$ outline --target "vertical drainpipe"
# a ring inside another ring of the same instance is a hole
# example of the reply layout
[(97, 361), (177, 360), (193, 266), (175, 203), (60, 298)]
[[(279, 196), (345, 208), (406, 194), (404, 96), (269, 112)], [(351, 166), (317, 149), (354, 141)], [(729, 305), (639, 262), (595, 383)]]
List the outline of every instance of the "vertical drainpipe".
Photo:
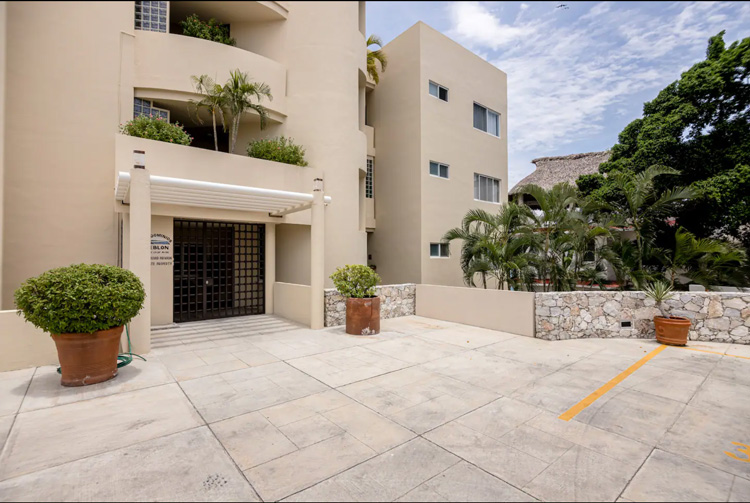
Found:
[(139, 277), (143, 284), (146, 294), (143, 308), (137, 317), (130, 322), (130, 336), (134, 352), (143, 354), (150, 351), (151, 333), (151, 262), (150, 258), (151, 250), (151, 197), (150, 176), (143, 160), (142, 166), (136, 161), (134, 168), (130, 170), (131, 179), (129, 190), (130, 194), (129, 259), (129, 269)]
[(321, 329), (324, 325), (324, 292), (325, 270), (325, 217), (324, 194), (324, 184), (322, 178), (315, 178), (313, 182), (313, 199), (311, 209), (311, 266), (310, 299), (311, 303), (310, 324), (312, 329)]

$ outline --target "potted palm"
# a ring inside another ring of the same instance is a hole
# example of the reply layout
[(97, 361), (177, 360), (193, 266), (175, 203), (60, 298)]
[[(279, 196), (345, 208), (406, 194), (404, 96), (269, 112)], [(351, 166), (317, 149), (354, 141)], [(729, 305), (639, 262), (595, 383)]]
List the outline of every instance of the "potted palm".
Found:
[(670, 316), (666, 316), (662, 307), (664, 301), (673, 297), (673, 287), (667, 283), (660, 280), (644, 286), (644, 292), (646, 296), (654, 300), (658, 309), (661, 313), (661, 316), (655, 316), (654, 321), (657, 341), (663, 344), (683, 346), (687, 344), (688, 335), (691, 325), (690, 319), (684, 317)]
[(380, 333), (380, 298), (375, 295), (375, 286), (380, 280), (380, 276), (370, 268), (364, 265), (347, 265), (336, 270), (330, 277), (339, 293), (346, 298), (346, 333), (353, 335), (373, 335)]
[(66, 386), (80, 386), (98, 383), (111, 379), (117, 375), (117, 361), (120, 339), (124, 326), (141, 311), (145, 297), (143, 285), (137, 276), (132, 272), (115, 266), (79, 264), (50, 270), (36, 277), (27, 280), (15, 291), (15, 301), (21, 315), (30, 323), (50, 334), (56, 345), (61, 369), (61, 385)]

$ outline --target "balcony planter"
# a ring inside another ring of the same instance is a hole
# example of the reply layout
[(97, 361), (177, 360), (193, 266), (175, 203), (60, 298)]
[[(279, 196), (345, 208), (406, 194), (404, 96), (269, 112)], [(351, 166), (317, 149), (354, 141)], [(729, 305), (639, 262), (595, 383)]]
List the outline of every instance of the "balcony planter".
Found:
[(362, 265), (349, 265), (338, 269), (330, 276), (338, 292), (346, 298), (346, 333), (352, 335), (374, 335), (380, 333), (380, 298), (375, 295), (375, 285), (380, 281), (380, 277), (369, 267)]
[(37, 277), (28, 279), (15, 293), (15, 301), (21, 315), (30, 323), (50, 334), (57, 347), (63, 386), (82, 386), (106, 381), (116, 376), (119, 344), (124, 325), (137, 315), (143, 305), (145, 294), (142, 283), (134, 273), (114, 266), (78, 264), (48, 271)]
[(661, 316), (654, 316), (654, 322), (657, 341), (663, 344), (683, 346), (687, 344), (688, 336), (691, 325), (690, 319), (682, 317), (666, 316), (662, 308), (663, 302), (673, 297), (673, 287), (667, 283), (658, 281), (644, 286), (644, 292), (647, 297), (655, 301), (657, 307), (661, 312)]
[(691, 325), (691, 321), (687, 318), (670, 316), (671, 317), (655, 316), (654, 321), (657, 341), (663, 344), (682, 346), (687, 345), (688, 336)]

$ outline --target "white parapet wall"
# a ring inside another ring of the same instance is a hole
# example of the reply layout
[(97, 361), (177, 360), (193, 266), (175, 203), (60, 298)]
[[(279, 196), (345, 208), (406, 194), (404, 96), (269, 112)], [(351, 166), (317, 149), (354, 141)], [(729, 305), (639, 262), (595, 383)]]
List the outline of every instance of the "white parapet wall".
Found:
[(534, 337), (534, 293), (463, 287), (453, 287), (419, 284), (416, 290), (416, 314), (420, 316), (470, 325), (526, 336)]
[[(396, 285), (384, 285), (376, 287), (376, 293), (381, 299), (380, 311), (381, 319), (387, 319), (415, 315), (415, 298), (417, 285), (413, 284), (398, 284)], [(335, 289), (325, 289), (325, 327), (345, 325), (346, 321), (346, 299)]]
[(16, 310), (0, 311), (0, 371), (7, 371), (58, 363), (56, 347), (50, 335), (38, 329), (23, 319)]
[[(661, 312), (643, 292), (633, 291), (589, 291), (585, 292), (556, 292), (536, 294), (536, 337), (549, 340), (556, 340), (597, 337), (655, 338), (653, 318)], [(688, 338), (692, 340), (750, 344), (750, 293), (690, 292), (675, 292), (673, 298), (663, 303), (664, 314), (689, 318), (693, 322)]]
[(273, 288), (274, 310), (274, 314), (302, 324), (309, 327), (311, 320), (311, 302), (310, 297), (312, 288), (308, 285), (295, 284), (291, 283), (275, 282)]

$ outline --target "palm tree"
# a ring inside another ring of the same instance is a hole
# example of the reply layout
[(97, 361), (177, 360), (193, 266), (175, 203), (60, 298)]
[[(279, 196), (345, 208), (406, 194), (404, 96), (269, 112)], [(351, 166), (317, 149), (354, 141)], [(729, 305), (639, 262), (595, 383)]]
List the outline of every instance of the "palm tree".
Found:
[(635, 174), (631, 172), (613, 172), (608, 175), (614, 182), (614, 187), (621, 197), (606, 205), (607, 209), (620, 218), (623, 223), (631, 227), (635, 235), (638, 254), (637, 268), (642, 271), (644, 258), (646, 258), (647, 240), (653, 236), (654, 227), (658, 221), (663, 220), (674, 210), (678, 203), (692, 197), (692, 192), (689, 188), (675, 187), (658, 195), (654, 189), (654, 179), (658, 176), (669, 174), (680, 174), (677, 170), (663, 166), (653, 165), (642, 172)]
[(742, 285), (746, 282), (741, 272), (746, 261), (746, 254), (742, 249), (729, 243), (715, 239), (707, 238), (698, 238), (681, 226), (675, 233), (675, 245), (673, 250), (661, 250), (657, 255), (665, 266), (671, 286), (675, 286), (676, 277), (680, 273), (684, 274), (692, 280), (708, 289), (711, 285), (722, 284)]
[[(376, 62), (380, 63), (381, 72), (385, 72), (387, 65), (387, 56), (382, 49), (382, 41), (380, 37), (376, 35), (370, 35), (367, 40), (366, 44), (367, 48), (367, 70), (368, 74), (377, 85), (379, 82), (379, 73)], [(381, 48), (373, 51), (368, 48), (373, 45), (376, 45)]]
[(218, 151), (217, 120), (217, 114), (221, 121), (224, 131), (226, 131), (226, 124), (224, 120), (224, 114), (225, 98), (222, 85), (217, 84), (209, 76), (204, 74), (198, 77), (192, 75), (191, 77), (197, 92), (203, 96), (199, 101), (190, 100), (189, 103), (195, 108), (197, 121), (204, 124), (198, 112), (199, 109), (206, 109), (212, 117), (214, 142), (216, 151)]
[(267, 110), (261, 104), (252, 102), (255, 98), (259, 103), (264, 97), (273, 100), (270, 87), (264, 83), (250, 82), (246, 73), (235, 70), (230, 73), (230, 78), (223, 87), (223, 98), (227, 109), (232, 117), (230, 133), (230, 152), (233, 153), (236, 145), (241, 118), (244, 113), (249, 110), (253, 110), (258, 113), (260, 120), (260, 127), (264, 130), (267, 117)]
[(511, 202), (501, 208), (498, 214), (492, 214), (484, 210), (476, 209), (469, 210), (463, 219), (461, 227), (449, 230), (443, 237), (443, 241), (448, 242), (458, 239), (462, 240), (461, 265), (466, 285), (475, 286), (474, 279), (478, 273), (481, 278), (483, 287), (487, 288), (487, 276), (496, 279), (498, 289), (514, 287), (518, 289), (531, 283), (528, 250), (528, 243), (525, 239), (522, 230), (527, 208)]
[(535, 252), (534, 260), (538, 276), (542, 281), (542, 291), (575, 289), (567, 272), (572, 260), (573, 236), (568, 232), (585, 221), (581, 212), (574, 211), (578, 204), (577, 189), (568, 183), (558, 183), (548, 191), (537, 185), (531, 184), (520, 187), (518, 192), (534, 197), (540, 208), (529, 212), (530, 225), (527, 229), (528, 237)]

